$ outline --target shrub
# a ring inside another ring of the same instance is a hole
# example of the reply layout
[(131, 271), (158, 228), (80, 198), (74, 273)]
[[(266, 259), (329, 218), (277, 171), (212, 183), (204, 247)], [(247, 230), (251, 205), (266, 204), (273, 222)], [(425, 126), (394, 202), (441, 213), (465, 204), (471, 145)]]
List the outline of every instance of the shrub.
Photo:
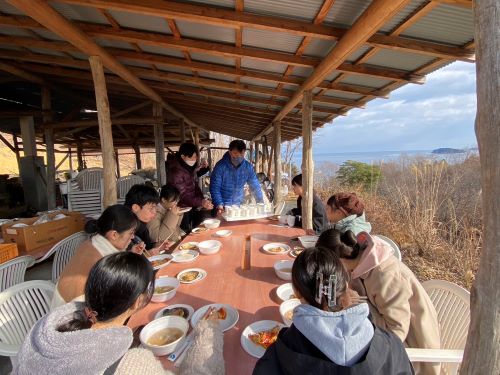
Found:
[(377, 184), (381, 176), (381, 170), (379, 166), (371, 165), (365, 163), (349, 160), (341, 165), (337, 173), (337, 178), (342, 185), (347, 186), (357, 186), (359, 185), (366, 189), (373, 189)]

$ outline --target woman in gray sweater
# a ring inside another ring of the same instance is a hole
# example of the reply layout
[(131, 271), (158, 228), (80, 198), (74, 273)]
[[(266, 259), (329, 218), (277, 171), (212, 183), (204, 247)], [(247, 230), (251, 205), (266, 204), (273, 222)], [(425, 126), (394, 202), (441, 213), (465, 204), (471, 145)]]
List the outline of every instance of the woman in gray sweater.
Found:
[[(130, 349), (133, 339), (133, 331), (124, 324), (129, 317), (149, 303), (154, 289), (154, 272), (150, 262), (142, 256), (129, 252), (120, 252), (103, 258), (92, 267), (85, 288), (85, 302), (81, 303), (72, 302), (57, 308), (37, 322), (25, 340), (18, 355), (18, 361), (13, 371), (13, 375), (44, 374), (126, 374), (130, 375), (147, 373), (147, 375), (172, 374), (163, 368), (160, 362), (147, 349)], [(224, 374), (223, 347), (223, 334), (217, 322), (209, 318), (201, 321), (195, 329), (195, 339), (180, 368), (180, 374)]]

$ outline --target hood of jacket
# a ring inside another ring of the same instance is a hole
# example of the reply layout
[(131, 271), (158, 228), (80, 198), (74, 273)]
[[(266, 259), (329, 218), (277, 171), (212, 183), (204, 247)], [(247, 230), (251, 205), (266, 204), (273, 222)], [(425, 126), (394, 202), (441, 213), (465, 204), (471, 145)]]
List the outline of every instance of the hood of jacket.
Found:
[(361, 232), (371, 232), (371, 225), (368, 221), (367, 223), (364, 212), (361, 216), (351, 215), (341, 220), (334, 224), (334, 228), (340, 230), (341, 232), (345, 232), (348, 230), (350, 230), (356, 235)]
[(75, 311), (83, 309), (83, 304), (72, 302), (55, 309), (36, 323), (25, 340), (18, 355), (18, 362), (12, 373), (17, 375), (40, 374), (96, 374), (101, 373), (121, 358), (129, 348), (133, 339), (132, 331), (126, 326), (121, 327), (97, 329), (87, 329), (69, 332), (60, 332), (56, 329), (62, 324), (71, 320)]
[(327, 357), (333, 362), (342, 366), (350, 366), (358, 362), (361, 357), (367, 352), (374, 333), (374, 327), (368, 318), (369, 312), (368, 304), (362, 303), (337, 312), (331, 312), (323, 311), (307, 304), (299, 305), (294, 311), (293, 323), (300, 332), (317, 348)]
[(357, 265), (352, 272), (352, 278), (355, 279), (361, 277), (369, 272), (394, 255), (391, 245), (376, 236), (372, 236), (366, 232), (362, 232), (357, 235), (357, 242), (367, 247), (362, 252), (358, 265)]

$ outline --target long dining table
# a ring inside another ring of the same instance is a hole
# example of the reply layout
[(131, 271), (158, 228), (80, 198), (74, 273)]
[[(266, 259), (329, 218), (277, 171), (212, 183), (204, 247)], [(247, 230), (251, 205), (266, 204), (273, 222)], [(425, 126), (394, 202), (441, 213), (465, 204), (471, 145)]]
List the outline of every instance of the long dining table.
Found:
[[(238, 310), (239, 319), (235, 326), (224, 333), (224, 357), (227, 374), (251, 374), (257, 359), (246, 353), (240, 344), (241, 333), (248, 325), (261, 320), (272, 320), (281, 321), (279, 310), (280, 301), (276, 294), (276, 289), (281, 285), (288, 282), (277, 277), (273, 267), (276, 260), (293, 259), (289, 254), (270, 254), (263, 251), (261, 246), (271, 242), (277, 242), (296, 245), (293, 239), (304, 234), (303, 229), (277, 225), (277, 221), (266, 219), (231, 222), (221, 221), (221, 227), (200, 233), (188, 235), (179, 245), (188, 242), (198, 242), (211, 239), (218, 239), (223, 245), (218, 253), (211, 255), (200, 255), (191, 263), (171, 263), (158, 271), (157, 277), (166, 276), (176, 277), (179, 272), (189, 268), (201, 268), (207, 272), (207, 276), (202, 280), (193, 284), (181, 284), (173, 298), (163, 303), (151, 303), (131, 318), (128, 324), (133, 329), (153, 320), (155, 315), (160, 309), (173, 304), (189, 304), (196, 310), (206, 304), (217, 303), (228, 304)], [(233, 231), (230, 236), (223, 238), (216, 237), (215, 232), (223, 228)], [(164, 357), (159, 357), (165, 368), (175, 371), (174, 365)]]

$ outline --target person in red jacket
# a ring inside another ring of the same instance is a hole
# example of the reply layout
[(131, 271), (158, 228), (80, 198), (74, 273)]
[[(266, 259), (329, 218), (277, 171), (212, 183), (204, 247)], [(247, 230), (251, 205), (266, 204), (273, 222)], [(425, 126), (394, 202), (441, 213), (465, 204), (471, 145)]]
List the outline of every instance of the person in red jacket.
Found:
[(213, 206), (210, 200), (205, 199), (198, 183), (198, 177), (196, 172), (198, 167), (199, 153), (197, 146), (191, 143), (182, 143), (174, 158), (167, 161), (168, 177), (168, 182), (179, 190), (180, 196), (178, 206), (182, 208), (191, 207), (191, 211), (187, 212), (184, 216), (180, 227), (187, 233), (200, 224), (211, 213), (207, 210), (211, 210)]

